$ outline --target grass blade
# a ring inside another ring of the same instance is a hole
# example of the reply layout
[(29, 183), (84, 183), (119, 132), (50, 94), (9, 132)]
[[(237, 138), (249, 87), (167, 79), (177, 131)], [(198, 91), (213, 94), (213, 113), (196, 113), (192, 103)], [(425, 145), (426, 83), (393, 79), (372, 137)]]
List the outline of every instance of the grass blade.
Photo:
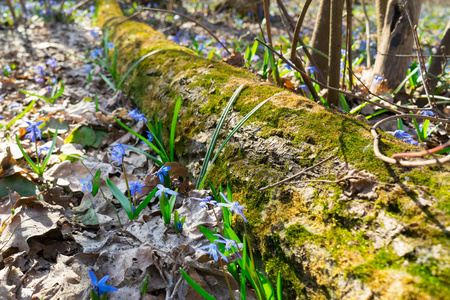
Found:
[(206, 156), (202, 167), (202, 171), (205, 166), (206, 170), (205, 173), (202, 178), (202, 182), (200, 182), (200, 185), (196, 188), (200, 189), (203, 185), (203, 181), (205, 180), (206, 176), (210, 169), (210, 166), (212, 166), (225, 146), (238, 130), (244, 125), (246, 121), (256, 113), (265, 103), (271, 99), (273, 98), (271, 97), (270, 97), (259, 104), (248, 113), (236, 126), (221, 144), (212, 160), (209, 163), (207, 159), (206, 161)]
[(170, 133), (169, 145), (170, 155), (170, 161), (173, 162), (174, 162), (174, 144), (176, 127), (178, 116), (181, 106), (182, 100), (181, 95), (179, 95), (175, 104), (172, 122)]
[(180, 269), (181, 274), (191, 287), (198, 292), (201, 296), (207, 300), (215, 300), (215, 298), (208, 293), (198, 284), (191, 278), (189, 276), (183, 269)]
[(126, 212), (131, 221), (132, 220), (135, 219), (134, 218), (130, 201), (119, 189), (116, 185), (107, 178), (106, 180), (105, 180), (108, 187), (112, 193), (119, 202)]
[(101, 78), (112, 88), (115, 93), (117, 90), (115, 86), (104, 74), (100, 74)]
[(419, 67), (418, 67), (413, 71), (407, 76), (406, 76), (396, 89), (394, 90), (393, 94), (394, 96), (399, 92), (409, 79), (411, 77), (416, 73), (419, 71)]
[(99, 168), (93, 178), (92, 191), (92, 195), (95, 197), (97, 195), (99, 188), (100, 180), (100, 176), (101, 172)]
[(34, 94), (30, 92), (24, 91), (26, 90), (19, 89), (19, 91), (25, 94), (39, 98), (44, 100), (49, 103), (51, 103), (50, 99), (47, 98), (47, 97), (35, 94)]
[(167, 155), (160, 150), (154, 145), (147, 140), (146, 138), (139, 134), (134, 131), (119, 120), (116, 118), (114, 119), (123, 127), (141, 140), (143, 141), (159, 155), (162, 159), (164, 161), (168, 162), (168, 158)]
[(267, 300), (275, 300), (275, 294), (274, 290), (272, 286), (266, 277), (259, 271), (257, 271), (258, 275), (260, 279), (263, 291)]
[(276, 289), (277, 295), (277, 300), (282, 300), (282, 293), (281, 276), (281, 272), (278, 272), (277, 281), (277, 285)]
[[(57, 137), (57, 128), (56, 126), (54, 136), (52, 142), (52, 143), (46, 156), (42, 164), (39, 168), (40, 173), (38, 174), (41, 176), (43, 175), (45, 168), (52, 153), (54, 147), (56, 143)], [(39, 159), (38, 157), (37, 159)]]
[(16, 141), (19, 147), (19, 148), (23, 155), (25, 159), (29, 164), (35, 172), (37, 174), (39, 174), (39, 169), (38, 167), (31, 159), (26, 153), (23, 148), (20, 142), (18, 135), (16, 135)]
[(230, 110), (233, 103), (237, 98), (242, 90), (245, 86), (245, 84), (242, 84), (234, 93), (227, 104), (223, 112), (215, 130), (212, 138), (207, 150), (200, 174), (196, 189), (199, 189), (201, 184), (203, 185), (204, 176), (205, 176), (209, 162), (215, 147), (219, 133), (222, 127), (227, 115)]
[(36, 103), (37, 99), (35, 99), (27, 106), (25, 110), (24, 110), (12, 120), (6, 125), (5, 129), (9, 129), (16, 121), (24, 116), (27, 112), (31, 110), (31, 109), (34, 105)]
[(53, 96), (51, 98), (51, 103), (52, 103), (63, 94), (65, 87), (64, 83), (62, 82), (64, 81), (60, 81), (59, 83), (61, 87), (57, 93)]
[(157, 191), (157, 190), (156, 186), (153, 191), (141, 202), (135, 210), (133, 214), (134, 214), (133, 218), (136, 218), (140, 213), (148, 204), (155, 195)]
[(122, 78), (119, 82), (117, 86), (117, 90), (119, 90), (125, 80), (134, 68), (141, 63), (144, 59), (161, 51), (165, 50), (169, 50), (171, 48), (167, 48), (165, 49), (161, 49), (155, 50), (143, 56), (139, 59), (130, 67)]
[(155, 157), (140, 149), (133, 146), (126, 145), (130, 148), (130, 149), (134, 151), (144, 155), (155, 162), (158, 166), (162, 167), (165, 164), (163, 163)]
[(199, 230), (200, 230), (207, 239), (212, 243), (214, 243), (214, 242), (217, 238), (218, 237), (214, 236), (214, 232), (213, 232), (206, 228), (201, 225), (198, 225)]

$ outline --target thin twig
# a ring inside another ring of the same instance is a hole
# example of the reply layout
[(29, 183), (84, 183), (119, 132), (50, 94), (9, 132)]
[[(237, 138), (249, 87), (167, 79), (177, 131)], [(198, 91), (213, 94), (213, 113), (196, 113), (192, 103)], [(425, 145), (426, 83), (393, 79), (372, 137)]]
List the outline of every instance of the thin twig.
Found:
[(410, 157), (421, 157), (432, 154), (436, 153), (450, 147), (450, 141), (447, 141), (447, 142), (443, 144), (431, 149), (418, 152), (411, 152), (401, 153), (397, 153), (392, 156), (393, 158)]
[[(352, 0), (346, 0), (347, 14), (347, 33), (346, 42), (347, 40), (346, 49), (346, 60), (348, 60), (348, 64), (349, 70), (353, 70), (352, 61), (352, 21), (353, 17), (352, 12)], [(348, 81), (348, 85), (347, 89), (351, 91), (353, 86), (353, 76), (352, 72), (349, 72)], [(345, 70), (344, 68), (344, 73), (343, 78), (345, 78)]]
[(329, 157), (312, 166), (307, 168), (292, 176), (273, 184), (259, 189), (260, 192), (279, 185), (289, 181), (298, 177), (308, 171), (313, 169), (322, 164), (328, 161), (334, 157), (335, 156), (331, 155)]
[[(305, 180), (301, 180), (293, 182), (293, 184), (305, 183), (310, 182), (329, 183), (338, 183), (343, 182), (352, 179), (362, 179), (366, 180), (373, 181), (366, 177), (358, 176), (347, 176), (349, 177), (345, 177), (338, 180), (321, 180), (317, 179)], [(379, 181), (375, 181), (373, 182), (377, 182)]]
[[(263, 2), (264, 14), (266, 23), (267, 39), (268, 43), (272, 46), (273, 45), (272, 40), (271, 30), (270, 19), (269, 4), (269, 0), (263, 0)], [(275, 59), (273, 56), (273, 52), (272, 54), (274, 65), (272, 66), (272, 70), (275, 74), (275, 78), (278, 86), (282, 87), (281, 81), (278, 70), (278, 67), (276, 66)]]
[[(305, 43), (304, 43), (302, 38), (299, 35), (298, 41), (302, 47), (302, 49), (312, 66), (314, 66), (319, 79), (322, 83), (326, 83), (326, 80), (323, 75), (320, 71), (314, 58), (310, 53), (307, 48)], [(295, 29), (294, 21), (288, 13), (284, 5), (281, 0), (277, 0), (277, 4), (281, 10), (288, 21), (290, 28), (294, 33)], [(297, 47), (297, 45), (292, 45), (292, 50), (290, 51), (296, 51)]]
[(90, 2), (91, 1), (93, 0), (85, 0), (83, 1), (78, 3), (70, 8), (72, 12), (73, 12), (80, 7), (81, 7), (86, 4)]
[(260, 31), (261, 34), (263, 39), (265, 40), (263, 41), (266, 41), (263, 29), (262, 28), (261, 21), (258, 14), (257, 8), (254, 1), (255, 0), (251, 0), (255, 15), (256, 16)]
[[(350, 92), (337, 88), (332, 87), (317, 80), (312, 78), (310, 78), (311, 81), (316, 83), (320, 85), (322, 87), (331, 90), (335, 90), (342, 94), (350, 96), (354, 98), (368, 103), (391, 111), (395, 113), (400, 114), (401, 112), (396, 111), (378, 103), (368, 100), (360, 96), (358, 96)], [(282, 53), (277, 52), (271, 47), (267, 44), (258, 39), (255, 40), (257, 40), (263, 45), (271, 50), (278, 56), (287, 64), (301, 74), (305, 74), (307, 73), (297, 68), (290, 60), (285, 58)]]
[[(312, 0), (307, 0), (303, 8), (296, 25), (292, 42), (291, 56), (290, 59), (295, 65), (296, 67), (306, 73), (306, 72), (300, 59), (296, 55), (296, 49), (299, 38), (300, 30), (308, 8)], [(317, 93), (310, 79), (306, 74), (300, 73), (302, 78), (309, 90), (315, 101), (320, 101), (320, 98)]]
[(376, 129), (382, 124), (386, 122), (390, 121), (394, 119), (405, 118), (409, 118), (426, 119), (446, 123), (450, 123), (450, 120), (433, 117), (423, 115), (407, 114), (403, 114), (405, 115), (400, 115), (388, 117), (382, 120), (377, 123), (371, 128), (371, 132), (374, 138), (374, 142), (373, 147), (375, 157), (379, 158), (383, 161), (391, 164), (395, 164), (407, 167), (427, 166), (436, 165), (440, 165), (450, 161), (450, 156), (442, 158), (438, 158), (426, 160), (414, 161), (399, 160), (394, 158), (390, 158), (384, 155), (380, 151), (379, 146), (381, 135), (377, 133)]
[[(415, 109), (410, 109), (399, 106), (392, 102), (384, 98), (379, 95), (377, 95), (370, 91), (370, 89), (364, 84), (362, 80), (355, 75), (353, 71), (349, 69), (349, 74), (353, 75), (367, 91), (369, 94), (370, 95), (375, 97), (392, 105), (397, 107), (398, 109), (404, 111), (402, 112), (407, 112), (410, 110), (417, 110)], [(367, 103), (371, 103), (376, 105), (384, 109), (392, 112), (396, 114), (400, 114), (400, 112), (388, 107), (383, 105), (379, 103), (375, 104), (374, 102), (370, 101)], [(419, 110), (423, 110), (421, 109), (416, 109)]]
[(119, 25), (128, 20), (140, 14), (144, 11), (151, 11), (160, 12), (177, 15), (186, 19), (194, 23), (207, 31), (227, 52), (229, 56), (233, 55), (232, 54), (216, 35), (206, 27), (194, 19), (183, 14), (169, 10), (152, 8), (144, 8), (139, 11), (125, 18), (118, 22), (112, 24), (108, 26), (102, 28), (102, 30), (105, 30), (111, 28), (111, 27)]
[(414, 41), (418, 50), (417, 57), (418, 57), (419, 65), (422, 73), (422, 77), (424, 77), (423, 84), (425, 92), (427, 96), (428, 102), (431, 108), (433, 108), (436, 113), (441, 117), (445, 117), (445, 115), (437, 109), (437, 105), (434, 96), (430, 91), (429, 83), (430, 81), (427, 70), (426, 69), (422, 51), (416, 28), (413, 24), (408, 10), (404, 4), (403, 9), (406, 15), (410, 26), (413, 33)]

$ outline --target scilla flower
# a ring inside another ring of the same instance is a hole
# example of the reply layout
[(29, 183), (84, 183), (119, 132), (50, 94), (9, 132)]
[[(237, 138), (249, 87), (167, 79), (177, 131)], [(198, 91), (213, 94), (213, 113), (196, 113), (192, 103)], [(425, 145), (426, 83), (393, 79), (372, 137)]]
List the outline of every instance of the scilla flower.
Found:
[(245, 223), (247, 223), (247, 221), (242, 210), (245, 208), (245, 207), (241, 205), (237, 202), (232, 202), (227, 199), (225, 195), (221, 192), (220, 194), (222, 197), (227, 203), (220, 203), (216, 204), (219, 206), (223, 206), (227, 207), (230, 212), (238, 214), (243, 218)]
[(97, 279), (94, 273), (90, 270), (89, 271), (89, 275), (93, 284), (93, 289), (94, 291), (99, 297), (103, 294), (107, 292), (113, 292), (118, 291), (118, 289), (114, 287), (107, 285), (106, 284), (107, 279), (108, 280), (110, 276), (108, 275), (104, 276), (100, 281), (97, 281)]

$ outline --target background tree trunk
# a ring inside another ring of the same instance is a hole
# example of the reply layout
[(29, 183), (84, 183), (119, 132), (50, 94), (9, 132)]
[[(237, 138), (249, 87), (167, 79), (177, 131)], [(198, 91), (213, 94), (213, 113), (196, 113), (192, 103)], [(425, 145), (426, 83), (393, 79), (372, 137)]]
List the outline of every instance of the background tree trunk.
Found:
[[(341, 54), (343, 34), (342, 33), (342, 19), (344, 0), (331, 0), (330, 15), (330, 37), (329, 48), (328, 81), (328, 85), (335, 88), (340, 88), (340, 68)], [(328, 90), (327, 103), (328, 105), (332, 105), (339, 106), (339, 92), (330, 89)]]
[(378, 49), (381, 42), (381, 37), (385, 18), (388, 1), (389, 0), (376, 0), (376, 4), (377, 24), (377, 47)]
[[(316, 20), (315, 26), (311, 43), (311, 47), (322, 52), (326, 55), (328, 55), (329, 47), (330, 21), (330, 0), (321, 0), (318, 14)], [(315, 61), (317, 67), (325, 79), (328, 80), (328, 58), (320, 54), (313, 50), (311, 50), (311, 54)], [(311, 67), (311, 63), (308, 60), (307, 67)]]
[[(390, 89), (395, 89), (405, 77), (411, 60), (412, 51), (414, 43), (413, 32), (408, 21), (408, 19), (401, 5), (402, 1), (396, 0), (389, 0), (387, 11), (383, 27), (381, 39), (379, 43), (378, 50), (373, 72), (373, 76), (380, 76), (387, 80), (387, 87)], [(422, 0), (406, 0), (406, 9), (408, 10), (414, 25), (418, 23), (421, 7)], [(377, 85), (372, 83), (371, 91), (376, 93)]]
[(450, 20), (447, 25), (442, 38), (440, 44), (436, 53), (436, 55), (443, 55), (447, 56), (447, 59), (441, 56), (432, 58), (428, 71), (430, 79), (430, 89), (434, 94), (438, 80), (437, 76), (441, 75), (444, 68), (444, 65), (450, 55)]

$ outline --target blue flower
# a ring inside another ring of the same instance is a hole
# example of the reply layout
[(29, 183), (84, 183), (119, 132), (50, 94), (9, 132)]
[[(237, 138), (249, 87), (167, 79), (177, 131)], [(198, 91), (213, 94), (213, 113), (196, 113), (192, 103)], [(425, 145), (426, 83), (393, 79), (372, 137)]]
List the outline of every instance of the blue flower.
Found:
[(54, 69), (58, 67), (58, 65), (55, 59), (53, 58), (49, 58), (48, 60), (47, 58), (46, 65), (50, 66), (50, 68)]
[(51, 149), (47, 146), (45, 146), (38, 149), (38, 155), (39, 157), (42, 153), (43, 152), (47, 152)]
[(118, 162), (118, 166), (121, 166), (122, 164), (122, 157), (126, 154), (125, 152), (125, 148), (129, 148), (129, 147), (120, 143), (116, 144), (113, 144), (110, 146), (114, 147), (110, 153), (112, 157), (110, 158), (113, 160), (117, 160)]
[(144, 114), (138, 113), (140, 112), (136, 109), (134, 109), (134, 110), (128, 113), (127, 116), (134, 120), (139, 121), (143, 121), (147, 122), (148, 121)]
[(46, 74), (41, 66), (37, 65), (33, 68), (37, 71), (38, 74), (42, 76), (46, 76)]
[(299, 85), (299, 89), (301, 89), (305, 91), (308, 91), (308, 87), (304, 84), (303, 85)]
[(158, 171), (153, 174), (155, 176), (159, 176), (159, 179), (161, 183), (164, 183), (164, 177), (168, 175), (167, 171), (171, 169), (171, 167), (169, 166), (164, 166), (162, 167), (161, 167)]
[[(225, 245), (225, 249), (228, 251), (230, 251), (232, 247), (235, 247), (236, 251), (239, 251), (239, 249), (243, 248), (243, 243), (239, 243), (238, 245), (237, 241), (229, 239), (224, 238), (221, 234), (213, 234), (220, 239), (214, 241), (217, 243), (221, 243)], [(239, 256), (240, 256), (239, 252), (237, 252)]]
[(118, 289), (114, 287), (106, 285), (106, 281), (108, 280), (110, 276), (108, 275), (104, 276), (100, 281), (97, 281), (97, 279), (94, 273), (90, 270), (89, 271), (89, 275), (93, 284), (93, 289), (96, 294), (100, 297), (103, 293), (109, 292), (113, 292), (118, 291)]
[(20, 104), (17, 102), (12, 102), (9, 106), (10, 109), (18, 107), (20, 107)]
[(219, 258), (219, 254), (222, 258), (222, 259), (228, 262), (228, 260), (226, 256), (219, 251), (217, 245), (213, 243), (211, 243), (211, 244), (199, 247), (196, 251), (201, 250), (206, 251), (209, 256), (215, 258), (213, 259), (217, 262)]
[(80, 179), (78, 179), (82, 185), (81, 191), (85, 191), (85, 190), (89, 193), (93, 192), (92, 191), (92, 175), (89, 175), (86, 180)]
[(381, 76), (375, 76), (373, 80), (373, 83), (375, 84), (379, 84), (385, 79)]
[(155, 194), (155, 197), (161, 197), (161, 196), (163, 192), (168, 199), (168, 197), (169, 193), (171, 195), (178, 195), (178, 193), (170, 189), (165, 187), (161, 184), (158, 184), (157, 186), (158, 190)]
[(29, 133), (25, 135), (25, 138), (30, 138), (32, 142), (36, 142), (36, 138), (41, 139), (41, 131), (39, 127), (45, 121), (33, 122), (27, 122), (29, 121), (25, 122), (30, 126), (25, 131)]
[(115, 46), (113, 42), (107, 42), (107, 48), (110, 50), (112, 50)]
[(137, 182), (131, 182), (129, 186), (131, 195), (134, 196), (136, 192), (143, 194), (143, 192), (141, 188), (145, 186), (145, 184), (141, 184), (140, 181), (135, 181)]
[(5, 70), (8, 74), (11, 73), (12, 70), (10, 66), (9, 65), (5, 65), (4, 68), (4, 72)]
[(89, 73), (91, 71), (92, 67), (91, 65), (87, 65), (83, 67), (84, 70)]
[(40, 77), (36, 76), (35, 79), (36, 83), (42, 84), (46, 81), (41, 77)]
[[(151, 144), (153, 141), (153, 134), (152, 136), (151, 132), (147, 131), (147, 139)], [(147, 144), (143, 141), (141, 141), (142, 144)]]
[(207, 209), (208, 207), (208, 205), (217, 206), (217, 201), (214, 200), (213, 201), (211, 196), (207, 196), (206, 198), (202, 198), (190, 197), (190, 199), (198, 201), (200, 201), (200, 207), (203, 208)]
[[(90, 30), (90, 33), (92, 37), (97, 38), (99, 35), (99, 33), (93, 30)], [(94, 9), (95, 11), (95, 8)]]
[(244, 222), (248, 223), (242, 211), (245, 207), (241, 205), (237, 202), (232, 202), (227, 199), (225, 195), (221, 192), (220, 193), (220, 194), (222, 197), (227, 203), (219, 203), (216, 205), (221, 206), (228, 207), (229, 211), (233, 213), (239, 214), (244, 220)]
[(305, 69), (308, 73), (308, 70), (310, 74), (315, 74), (316, 72), (316, 68), (314, 66), (310, 66)]
[(176, 223), (176, 224), (178, 231), (182, 231), (181, 230), (183, 226), (183, 223), (180, 221)]
[(202, 41), (206, 39), (206, 37), (202, 35), (198, 35), (194, 38), (196, 40), (194, 41), (200, 42), (198, 41)]
[(397, 138), (402, 140), (404, 142), (414, 145), (418, 145), (418, 143), (413, 139), (411, 135), (407, 133), (402, 130), (395, 130), (394, 133), (391, 133), (393, 136)]
[(254, 56), (253, 54), (253, 56), (251, 60), (251, 61), (255, 62), (260, 60), (260, 56), (255, 54)]
[(98, 56), (103, 56), (103, 52), (102, 49), (95, 49), (97, 50), (93, 50), (91, 53), (91, 55), (95, 58)]
[(420, 113), (420, 115), (429, 116), (429, 117), (433, 117), (435, 116), (433, 112), (429, 110), (422, 110)]

